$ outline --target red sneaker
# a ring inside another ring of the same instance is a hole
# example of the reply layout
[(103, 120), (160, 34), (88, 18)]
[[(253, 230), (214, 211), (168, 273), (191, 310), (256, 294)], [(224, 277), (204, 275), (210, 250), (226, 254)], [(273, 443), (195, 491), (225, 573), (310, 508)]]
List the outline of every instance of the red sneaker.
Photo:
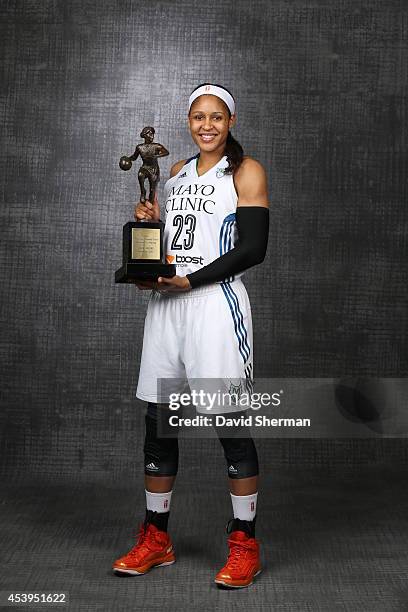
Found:
[(142, 524), (139, 531), (136, 545), (125, 555), (115, 561), (113, 565), (113, 569), (116, 573), (136, 575), (144, 574), (154, 566), (164, 566), (172, 564), (176, 561), (171, 540), (167, 532), (161, 531), (153, 524), (146, 525)]
[(228, 540), (230, 550), (227, 561), (223, 568), (219, 571), (215, 578), (215, 582), (220, 585), (238, 588), (249, 586), (253, 582), (253, 578), (259, 574), (261, 570), (259, 554), (259, 544), (255, 538), (251, 538), (243, 531), (238, 530), (232, 532)]

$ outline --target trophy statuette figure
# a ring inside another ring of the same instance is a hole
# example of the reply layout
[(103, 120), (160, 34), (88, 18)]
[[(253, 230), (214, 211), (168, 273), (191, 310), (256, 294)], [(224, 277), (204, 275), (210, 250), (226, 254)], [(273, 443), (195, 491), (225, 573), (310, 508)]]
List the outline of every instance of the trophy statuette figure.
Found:
[[(150, 221), (145, 219), (138, 221), (130, 221), (123, 226), (123, 236), (122, 267), (115, 272), (115, 283), (129, 283), (139, 280), (150, 280), (157, 281), (158, 277), (173, 277), (176, 273), (176, 268), (174, 264), (169, 264), (164, 261), (163, 243), (164, 235), (164, 224), (161, 220), (157, 221)], [(160, 179), (160, 172), (157, 158), (167, 156), (169, 153), (163, 145), (154, 142), (155, 129), (149, 126), (142, 129), (140, 136), (146, 141), (137, 145), (134, 153), (130, 157), (122, 156), (119, 162), (120, 169), (127, 171), (131, 169), (132, 163), (140, 156), (143, 162), (142, 166), (139, 168), (138, 177), (141, 193), (140, 202), (144, 203), (146, 199), (145, 181), (148, 180), (149, 186), (149, 201), (154, 203), (157, 185)]]

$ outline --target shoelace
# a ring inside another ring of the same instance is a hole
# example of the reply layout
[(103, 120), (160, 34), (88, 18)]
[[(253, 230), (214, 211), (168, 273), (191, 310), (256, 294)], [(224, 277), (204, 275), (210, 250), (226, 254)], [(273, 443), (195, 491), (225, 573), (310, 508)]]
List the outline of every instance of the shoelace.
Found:
[(129, 553), (131, 556), (135, 558), (139, 556), (147, 550), (150, 550), (149, 541), (149, 535), (147, 531), (147, 526), (144, 522), (140, 526), (139, 531), (137, 535), (137, 542), (135, 546)]
[(246, 551), (252, 549), (251, 545), (246, 543), (238, 540), (234, 540), (233, 538), (229, 538), (228, 541), (229, 544), (233, 546), (230, 547), (230, 552), (228, 557), (227, 564), (231, 569), (237, 569), (241, 561), (246, 554)]

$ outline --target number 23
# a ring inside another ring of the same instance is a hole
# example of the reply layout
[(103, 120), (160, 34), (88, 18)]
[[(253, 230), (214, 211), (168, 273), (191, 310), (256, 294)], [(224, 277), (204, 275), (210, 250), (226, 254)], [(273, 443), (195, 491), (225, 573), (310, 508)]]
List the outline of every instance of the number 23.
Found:
[[(173, 219), (173, 225), (178, 227), (171, 244), (171, 249), (174, 250), (190, 249), (193, 247), (194, 239), (194, 232), (196, 224), (196, 219), (194, 215), (186, 215), (185, 217), (181, 215), (176, 215)], [(180, 243), (177, 242), (184, 228), (185, 234), (184, 240)]]

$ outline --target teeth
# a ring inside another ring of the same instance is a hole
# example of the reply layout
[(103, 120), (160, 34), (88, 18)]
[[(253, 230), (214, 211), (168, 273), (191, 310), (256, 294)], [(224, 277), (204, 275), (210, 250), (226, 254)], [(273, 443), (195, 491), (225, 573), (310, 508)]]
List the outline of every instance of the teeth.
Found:
[(203, 140), (209, 141), (215, 138), (215, 135), (200, 135)]

